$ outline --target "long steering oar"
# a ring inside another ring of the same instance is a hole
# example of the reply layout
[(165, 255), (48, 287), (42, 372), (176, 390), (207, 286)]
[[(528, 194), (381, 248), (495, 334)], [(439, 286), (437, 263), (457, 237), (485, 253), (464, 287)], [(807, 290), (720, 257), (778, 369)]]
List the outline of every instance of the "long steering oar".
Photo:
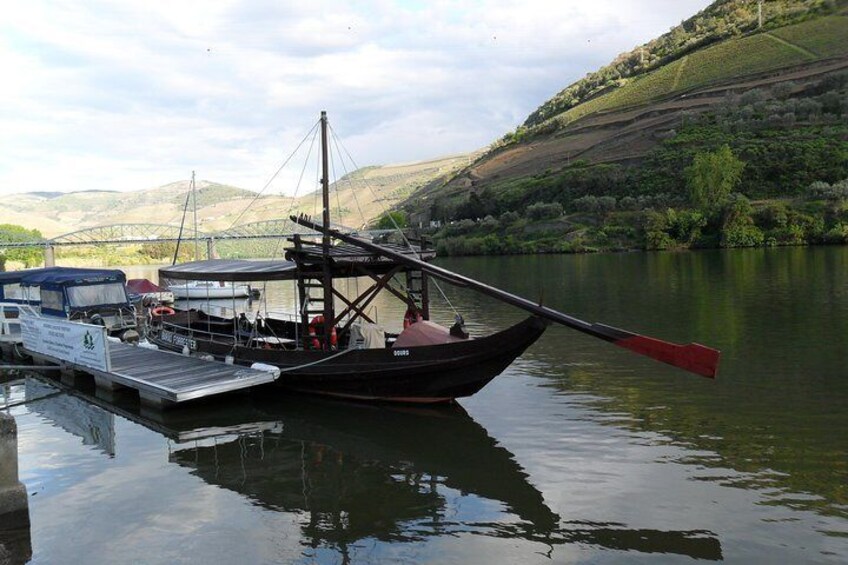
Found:
[(332, 229), (327, 229), (304, 216), (291, 216), (291, 220), (301, 225), (350, 244), (394, 260), (402, 264), (417, 268), (437, 278), (458, 286), (471, 288), (527, 311), (537, 316), (566, 326), (640, 354), (709, 378), (715, 378), (721, 351), (695, 343), (682, 345), (669, 342), (598, 323), (589, 323), (574, 317), (538, 304), (521, 297), (407, 255)]

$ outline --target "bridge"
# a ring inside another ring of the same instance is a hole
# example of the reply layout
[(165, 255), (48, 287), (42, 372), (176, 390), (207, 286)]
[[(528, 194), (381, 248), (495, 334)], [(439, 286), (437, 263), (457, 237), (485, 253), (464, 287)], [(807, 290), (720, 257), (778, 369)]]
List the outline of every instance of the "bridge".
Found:
[[(248, 240), (289, 238), (296, 234), (307, 235), (318, 235), (318, 232), (303, 227), (287, 219), (274, 219), (243, 224), (215, 232), (195, 232), (193, 228), (183, 227), (173, 225), (148, 223), (128, 223), (99, 226), (82, 229), (39, 241), (19, 242), (0, 242), (0, 249), (32, 247), (44, 248), (45, 266), (55, 266), (55, 247), (68, 246), (150, 244), (161, 243), (175, 243), (179, 241), (186, 243), (197, 241), (205, 244), (208, 258), (216, 258), (215, 242), (225, 240)], [(379, 230), (359, 231), (343, 225), (332, 223), (332, 228), (348, 233), (361, 233), (367, 235), (376, 235), (392, 230)]]

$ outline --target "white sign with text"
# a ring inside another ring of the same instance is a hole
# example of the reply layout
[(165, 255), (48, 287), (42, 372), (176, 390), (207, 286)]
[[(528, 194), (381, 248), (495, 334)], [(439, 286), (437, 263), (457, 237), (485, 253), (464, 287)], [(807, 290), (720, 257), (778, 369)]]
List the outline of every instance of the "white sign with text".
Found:
[(26, 349), (33, 352), (51, 356), (78, 365), (109, 372), (111, 367), (106, 328), (97, 325), (85, 324), (60, 319), (21, 314), (20, 320), (23, 344)]

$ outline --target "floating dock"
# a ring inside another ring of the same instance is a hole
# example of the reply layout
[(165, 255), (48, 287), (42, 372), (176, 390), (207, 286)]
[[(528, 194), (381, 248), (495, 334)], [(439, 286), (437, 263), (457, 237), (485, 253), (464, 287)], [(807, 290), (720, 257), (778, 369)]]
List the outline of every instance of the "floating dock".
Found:
[[(79, 373), (91, 375), (98, 389), (109, 391), (132, 389), (137, 391), (142, 402), (155, 407), (166, 407), (188, 401), (245, 389), (273, 382), (279, 375), (279, 370), (272, 367), (260, 370), (198, 358), (162, 350), (119, 342), (107, 336), (106, 327), (41, 316), (28, 307), (14, 304), (0, 303), (0, 344), (3, 353), (14, 359), (14, 350), (19, 349), (31, 356), (38, 366), (33, 370), (61, 369), (63, 380), (72, 380)], [(14, 315), (6, 316), (7, 311), (14, 311)]]
[(106, 371), (66, 361), (41, 353), (32, 352), (34, 358), (61, 365), (65, 371), (77, 371), (92, 375), (98, 388), (113, 391), (125, 388), (137, 390), (142, 401), (149, 405), (165, 407), (191, 400), (249, 388), (273, 382), (278, 376), (274, 373), (187, 356), (171, 352), (151, 349), (123, 343), (109, 343), (111, 369)]

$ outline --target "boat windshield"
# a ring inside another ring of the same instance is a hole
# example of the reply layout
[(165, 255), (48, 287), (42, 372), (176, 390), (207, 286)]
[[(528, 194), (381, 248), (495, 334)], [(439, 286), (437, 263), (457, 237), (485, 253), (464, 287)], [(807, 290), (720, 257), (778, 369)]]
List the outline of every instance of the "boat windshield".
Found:
[(46, 289), (41, 292), (41, 301), (43, 309), (59, 311), (60, 312), (64, 309), (62, 292), (59, 290), (48, 290)]
[(104, 305), (123, 304), (127, 302), (127, 299), (123, 283), (114, 282), (112, 283), (67, 287), (67, 292), (69, 303), (71, 307), (86, 307)]
[(32, 301), (36, 302), (40, 301), (39, 287), (22, 287), (19, 283), (3, 284), (2, 291), (3, 299), (15, 301)]

